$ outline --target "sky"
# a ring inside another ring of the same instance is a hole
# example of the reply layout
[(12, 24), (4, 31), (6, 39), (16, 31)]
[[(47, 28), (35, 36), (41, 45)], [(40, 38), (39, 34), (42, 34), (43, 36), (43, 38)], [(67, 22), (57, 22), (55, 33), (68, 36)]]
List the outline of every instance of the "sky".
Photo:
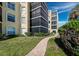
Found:
[(57, 10), (58, 11), (58, 15), (59, 19), (58, 18), (59, 22), (59, 27), (63, 25), (68, 22), (69, 15), (72, 9), (78, 4), (79, 4), (78, 2), (49, 2), (47, 3), (48, 5), (48, 10)]

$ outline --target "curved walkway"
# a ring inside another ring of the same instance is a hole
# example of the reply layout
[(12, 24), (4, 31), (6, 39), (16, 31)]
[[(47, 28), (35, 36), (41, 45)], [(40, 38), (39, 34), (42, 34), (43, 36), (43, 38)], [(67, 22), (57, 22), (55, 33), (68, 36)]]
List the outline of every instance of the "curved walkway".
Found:
[(38, 43), (36, 47), (31, 50), (26, 56), (44, 56), (45, 55), (46, 47), (47, 49), (47, 44), (49, 39), (52, 38), (56, 37), (56, 34), (55, 36), (47, 37), (43, 39)]

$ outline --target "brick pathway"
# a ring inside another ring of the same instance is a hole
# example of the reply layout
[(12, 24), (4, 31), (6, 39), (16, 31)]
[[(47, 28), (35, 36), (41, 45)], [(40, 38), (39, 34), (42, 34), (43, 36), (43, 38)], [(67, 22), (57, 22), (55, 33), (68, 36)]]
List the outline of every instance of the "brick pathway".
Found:
[(45, 54), (46, 49), (47, 45), (49, 39), (54, 37), (56, 36), (50, 36), (52, 37), (47, 37), (43, 39), (38, 43), (36, 47), (31, 50), (26, 56), (44, 56)]

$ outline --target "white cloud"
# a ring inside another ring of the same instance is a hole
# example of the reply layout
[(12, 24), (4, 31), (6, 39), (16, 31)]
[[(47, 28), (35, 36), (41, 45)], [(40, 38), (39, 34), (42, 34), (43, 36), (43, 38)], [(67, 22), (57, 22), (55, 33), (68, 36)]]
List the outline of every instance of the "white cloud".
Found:
[(66, 12), (71, 10), (72, 9), (67, 9), (65, 10), (60, 11), (57, 13), (61, 13)]
[(62, 9), (74, 8), (77, 4), (78, 3), (68, 3), (68, 4), (63, 6), (53, 7), (53, 8), (57, 10)]
[[(61, 10), (57, 12), (60, 13), (61, 13), (69, 11), (75, 7), (78, 3), (67, 3), (69, 4), (65, 5), (54, 7), (51, 9), (59, 10)], [(60, 27), (67, 23), (68, 22), (69, 14), (67, 17), (67, 21), (59, 21), (59, 27)]]

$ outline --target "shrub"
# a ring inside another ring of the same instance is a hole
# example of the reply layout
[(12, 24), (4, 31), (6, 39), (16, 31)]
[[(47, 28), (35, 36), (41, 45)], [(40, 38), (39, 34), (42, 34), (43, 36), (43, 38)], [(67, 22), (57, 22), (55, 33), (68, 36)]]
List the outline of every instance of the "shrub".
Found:
[(59, 29), (59, 33), (63, 33), (63, 31), (67, 29), (72, 28), (77, 29), (75, 30), (79, 32), (79, 21), (75, 20), (76, 21), (70, 21), (61, 27)]
[(77, 33), (79, 33), (79, 29), (76, 29)]
[(52, 32), (51, 31), (50, 35), (54, 35), (56, 33)]
[(30, 32), (26, 32), (25, 35), (28, 36), (32, 36), (32, 33)]
[(11, 38), (18, 37), (18, 35), (10, 35), (6, 36), (8, 39)]
[(38, 33), (34, 33), (34, 36), (46, 36), (50, 34), (48, 33), (46, 33), (40, 32)]
[(17, 35), (6, 35), (4, 34), (0, 36), (0, 40), (3, 40), (13, 38), (19, 36)]
[(46, 36), (50, 35), (50, 33), (45, 33), (45, 37)]
[(34, 33), (34, 36), (43, 36), (44, 33), (38, 32), (40, 33)]
[(20, 35), (18, 36), (20, 37), (24, 37), (26, 36), (22, 34)]
[[(59, 28), (59, 34), (61, 34), (60, 37), (62, 43), (63, 43), (63, 45), (65, 47), (65, 49), (68, 49), (68, 51), (70, 51), (72, 53), (76, 54), (76, 55), (79, 55), (79, 42), (78, 41), (79, 41), (78, 37), (79, 37), (79, 21), (71, 21)], [(63, 30), (64, 29), (64, 30)], [(66, 43), (66, 44), (65, 43)], [(77, 46), (78, 46), (78, 47)], [(77, 48), (76, 47), (77, 47)]]
[(1, 35), (0, 36), (0, 40), (4, 40), (8, 38), (9, 37), (4, 34), (3, 34)]

